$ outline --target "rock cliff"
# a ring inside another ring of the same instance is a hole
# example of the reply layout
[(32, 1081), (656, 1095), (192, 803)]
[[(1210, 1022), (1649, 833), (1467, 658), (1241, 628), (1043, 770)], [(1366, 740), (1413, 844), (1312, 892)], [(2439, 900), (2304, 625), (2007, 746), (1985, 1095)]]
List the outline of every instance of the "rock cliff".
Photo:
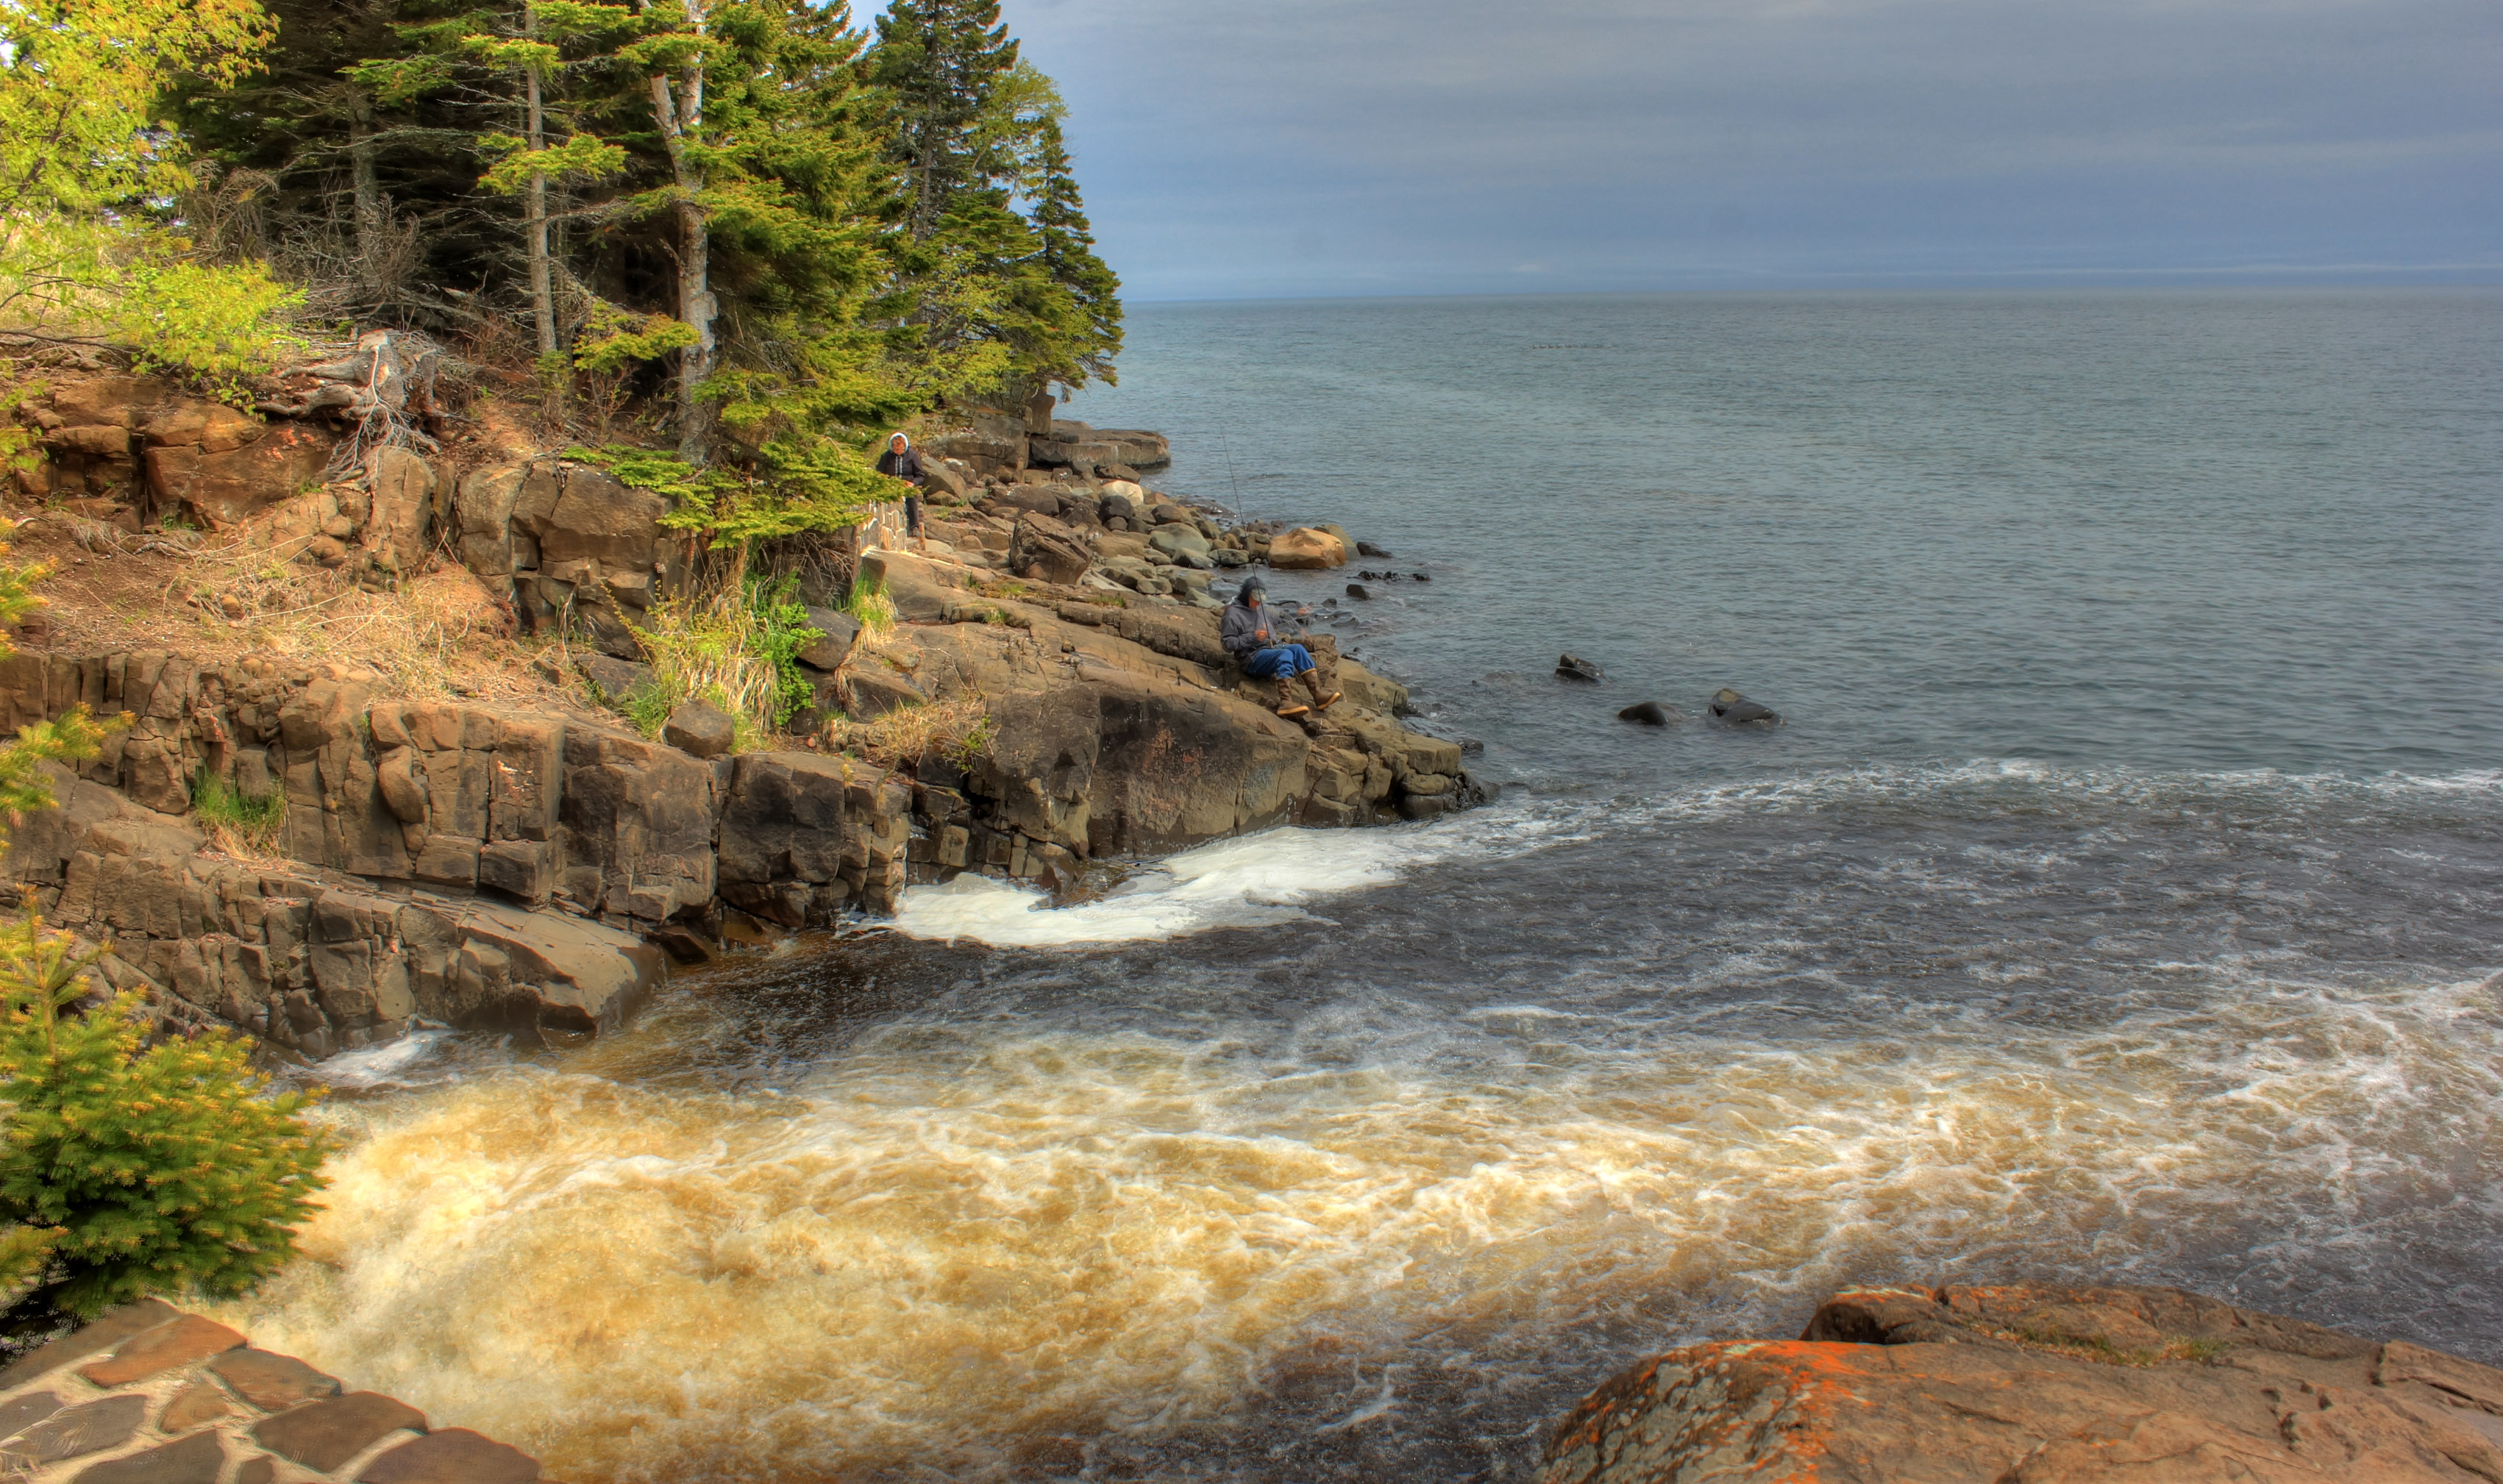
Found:
[[(686, 538), (660, 525), (669, 501), (577, 459), (471, 452), (464, 464), (383, 445), (336, 479), (342, 428), (316, 417), (260, 419), (182, 394), (150, 377), (70, 378), (29, 407), (51, 456), (17, 484), (50, 507), (19, 538), (76, 534), (63, 559), (120, 571), (154, 561), (178, 584), (201, 544), (317, 566), (332, 584), (386, 595), (437, 572), (473, 585), (486, 621), (537, 668), (535, 700), (471, 698), (444, 682), (345, 658), (94, 644), (112, 615), (26, 634), (0, 667), (0, 725), (18, 726), (83, 706), (131, 723), (58, 789), (61, 807), (17, 828), (11, 876), (53, 923), (112, 944), (105, 979), (149, 990), (168, 1024), (238, 1027), (309, 1060), (392, 1038), (419, 1019), (561, 1040), (617, 1026), (675, 959), (704, 958), (725, 938), (826, 927), (847, 912), (887, 913), (903, 887), (976, 869), (1073, 890), (1091, 860), (1173, 848), (1276, 824), (1420, 819), (1483, 798), (1456, 745), (1401, 725), (1407, 692), (1312, 639), (1337, 707), (1290, 722), (1222, 654), (1209, 574), (1264, 559), (1274, 532), (1230, 528), (1134, 481), (1168, 458), (1161, 436), (978, 410), (929, 438), (933, 541), (908, 554), (891, 514), (855, 532), (838, 570), (808, 570), (808, 599), (832, 604), (854, 579), (882, 590), (899, 622), (873, 633), (826, 606), (808, 610), (819, 636), (799, 654), (813, 699), (766, 749), (733, 754), (728, 718), (688, 708), (653, 739), (605, 709), (648, 674), (638, 633), (701, 564)], [(840, 756), (850, 728), (924, 709), (982, 719), (987, 746)], [(195, 790), (210, 784), (286, 804), (274, 836), (239, 853), (192, 814)], [(194, 600), (209, 630), (251, 628), (258, 609), (230, 592)]]
[(2386, 1481), (2396, 1484), (2503, 1480), (2503, 1371), (2399, 1340), (2378, 1342), (2167, 1288), (2025, 1286), (1846, 1291), (1823, 1303), (1797, 1342), (1728, 1341), (1677, 1349), (1642, 1362), (1593, 1393), (1559, 1429), (1547, 1450), (1541, 1484), (1699, 1484), (1716, 1480), (2021, 1484)]

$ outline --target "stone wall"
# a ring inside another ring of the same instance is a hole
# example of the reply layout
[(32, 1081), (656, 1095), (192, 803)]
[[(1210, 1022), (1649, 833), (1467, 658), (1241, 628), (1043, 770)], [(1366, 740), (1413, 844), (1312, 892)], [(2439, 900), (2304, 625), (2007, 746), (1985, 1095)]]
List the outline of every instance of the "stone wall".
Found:
[(345, 1392), (342, 1383), (297, 1359), (251, 1347), (243, 1333), (151, 1298), (118, 1309), (0, 1368), (0, 1476), (29, 1484), (283, 1484), (311, 1480), (389, 1484), (533, 1484), (543, 1476), (535, 1459), (466, 1429), (432, 1430), (423, 1412), (379, 1393)]

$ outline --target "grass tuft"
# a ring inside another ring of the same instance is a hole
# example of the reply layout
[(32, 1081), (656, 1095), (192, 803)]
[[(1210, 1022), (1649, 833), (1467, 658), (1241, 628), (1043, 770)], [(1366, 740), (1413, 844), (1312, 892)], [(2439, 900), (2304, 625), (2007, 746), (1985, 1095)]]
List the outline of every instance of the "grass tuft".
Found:
[(190, 795), (194, 820), (221, 851), (236, 857), (264, 859), (276, 856), (279, 834), (287, 812), (284, 791), (274, 790), (266, 795), (250, 794), (205, 769), (194, 780)]

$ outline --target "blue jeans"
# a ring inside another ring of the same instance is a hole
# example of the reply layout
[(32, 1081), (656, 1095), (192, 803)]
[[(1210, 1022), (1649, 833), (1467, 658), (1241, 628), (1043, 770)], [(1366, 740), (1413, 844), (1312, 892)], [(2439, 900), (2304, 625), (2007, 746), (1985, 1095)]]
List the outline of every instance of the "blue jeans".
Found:
[(1288, 678), (1314, 670), (1315, 663), (1308, 650), (1301, 644), (1268, 647), (1257, 651), (1242, 661), (1246, 673), (1255, 678)]

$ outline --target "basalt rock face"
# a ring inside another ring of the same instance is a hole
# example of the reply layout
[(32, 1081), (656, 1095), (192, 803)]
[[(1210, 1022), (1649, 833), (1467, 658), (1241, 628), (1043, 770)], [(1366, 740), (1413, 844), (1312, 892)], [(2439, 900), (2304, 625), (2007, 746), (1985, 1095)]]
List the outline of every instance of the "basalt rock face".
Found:
[[(116, 945), (104, 974), (115, 987), (145, 989), (170, 1024), (224, 1022), (307, 1058), (392, 1038), (414, 1017), (560, 1035), (612, 1029), (657, 980), (662, 962), (645, 939), (672, 924), (710, 925), (724, 903), (806, 901), (790, 926), (820, 923), (840, 904), (889, 911), (904, 881), (911, 793), (875, 767), (799, 752), (704, 760), (600, 723), (483, 706), (372, 699), (377, 674), (352, 665), (291, 670), (258, 659), (211, 668), (154, 652), (78, 657), (26, 652), (0, 661), (0, 725), (17, 726), (86, 705), (137, 718), (75, 775), (59, 774), (55, 808), (29, 818), (12, 835), (9, 874), (53, 923)], [(186, 811), (201, 775), (287, 804), (266, 863), (212, 853)], [(842, 768), (833, 806), (771, 820), (777, 844), (756, 847), (750, 816), (732, 807), (741, 770)]]
[(1822, 1305), (1798, 1342), (1722, 1342), (1677, 1349), (1639, 1364), (1586, 1398), (1548, 1445), (1542, 1484), (1697, 1484), (1710, 1480), (1848, 1481), (1852, 1484), (2075, 1484), (2337, 1481), (2442, 1484), (2503, 1480), (2503, 1371), (2399, 1340), (2380, 1342), (2164, 1288), (2017, 1286), (1843, 1292)]

